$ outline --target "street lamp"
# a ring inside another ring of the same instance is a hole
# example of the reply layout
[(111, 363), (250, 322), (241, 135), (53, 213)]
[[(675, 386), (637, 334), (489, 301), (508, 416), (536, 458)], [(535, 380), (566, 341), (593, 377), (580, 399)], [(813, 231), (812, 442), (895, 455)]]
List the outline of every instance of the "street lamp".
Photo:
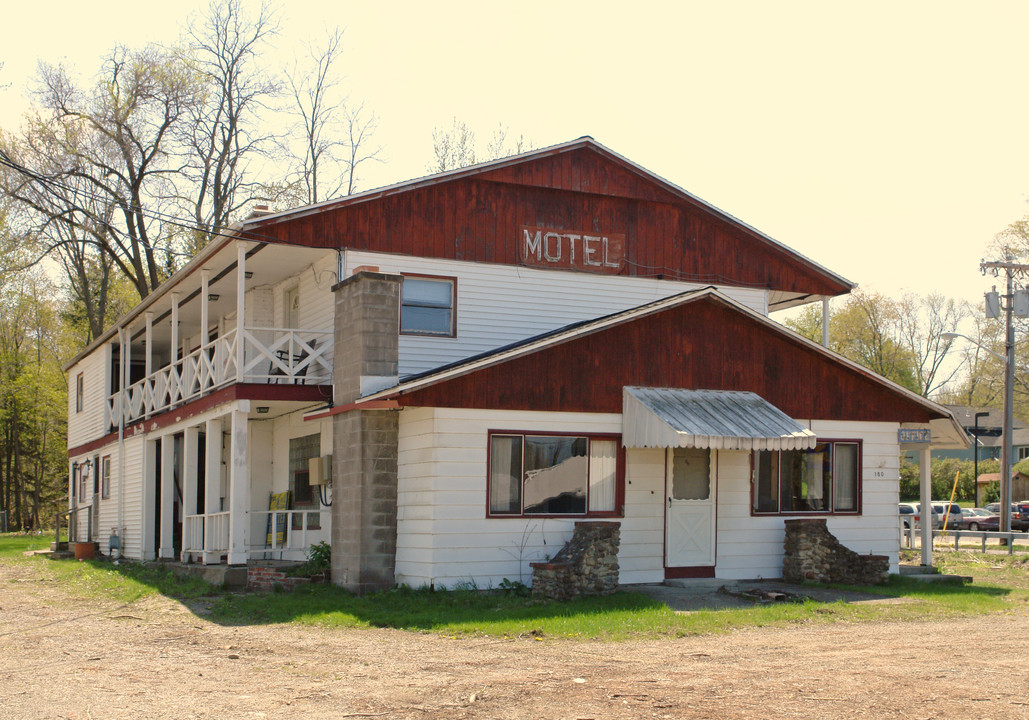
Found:
[(1005, 385), (1003, 429), (1001, 451), (1000, 500), (1001, 506), (999, 531), (1010, 533), (1011, 487), (1012, 431), (1013, 425), (1014, 347), (1009, 308), (1007, 328), (1006, 356), (1001, 355), (965, 335), (958, 333), (942, 333), (940, 339), (949, 344), (959, 337), (967, 340), (979, 348), (1002, 361), (1005, 368)]

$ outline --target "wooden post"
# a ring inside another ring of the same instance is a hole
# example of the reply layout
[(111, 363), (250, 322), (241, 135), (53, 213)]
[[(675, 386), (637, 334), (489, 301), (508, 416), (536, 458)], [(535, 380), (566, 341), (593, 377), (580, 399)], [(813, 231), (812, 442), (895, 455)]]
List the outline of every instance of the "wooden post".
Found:
[(922, 547), (921, 554), (923, 567), (932, 567), (932, 517), (933, 511), (931, 501), (931, 483), (930, 450), (927, 444), (920, 452), (920, 482), (921, 500), (920, 504), (921, 512), (921, 537)]
[(153, 354), (152, 350), (153, 340), (153, 313), (149, 311), (145, 313), (145, 343), (146, 347), (145, 360), (145, 372), (146, 382), (150, 388), (150, 397), (147, 399), (147, 388), (145, 384), (144, 389), (144, 417), (149, 418), (151, 411), (151, 407), (157, 405), (156, 388), (156, 383), (149, 379), (153, 371)]
[(249, 492), (248, 467), (248, 423), (249, 401), (239, 401), (236, 409), (231, 412), (231, 438), (229, 476), (229, 543), (228, 564), (245, 564), (248, 558), (247, 552)]
[(192, 538), (189, 532), (190, 528), (186, 518), (197, 513), (198, 475), (199, 445), (199, 426), (190, 426), (184, 429), (183, 446), (183, 459), (182, 466), (183, 480), (181, 521), (182, 525), (182, 561), (186, 560), (186, 549), (195, 550), (192, 546)]
[(237, 269), (236, 308), (237, 313), (236, 322), (237, 329), (236, 338), (236, 360), (237, 382), (243, 382), (244, 378), (243, 370), (245, 357), (245, 321), (245, 268), (247, 248), (245, 242), (237, 241)]
[(221, 511), (220, 500), (223, 426), (221, 417), (206, 421), (206, 451), (204, 512), (206, 516), (204, 526), (204, 548), (203, 563), (220, 563), (220, 551), (210, 551), (215, 542), (214, 525), (210, 515)]
[(160, 520), (160, 532), (159, 557), (163, 559), (174, 559), (173, 520), (174, 496), (175, 481), (174, 476), (174, 436), (170, 434), (161, 437), (161, 463)]

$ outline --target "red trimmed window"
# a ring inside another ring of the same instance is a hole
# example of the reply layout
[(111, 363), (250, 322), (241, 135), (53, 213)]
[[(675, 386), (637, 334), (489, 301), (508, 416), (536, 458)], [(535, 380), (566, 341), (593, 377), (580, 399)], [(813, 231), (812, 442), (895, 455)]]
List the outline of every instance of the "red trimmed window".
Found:
[(624, 455), (617, 436), (610, 436), (507, 432), (497, 432), (489, 434), (488, 515), (492, 517), (589, 516), (616, 516), (621, 515), (624, 495)]
[(111, 456), (104, 456), (101, 460), (101, 497), (105, 499), (110, 497), (111, 463)]
[(82, 412), (84, 404), (84, 377), (83, 373), (78, 373), (76, 377), (75, 402), (76, 413)]
[(752, 514), (796, 515), (801, 514), (858, 514), (860, 510), (861, 478), (861, 441), (821, 441), (811, 450), (779, 451), (760, 451), (753, 453), (752, 494)]
[(457, 278), (413, 275), (404, 275), (401, 294), (400, 333), (407, 335), (424, 335), (448, 337), (456, 337)]

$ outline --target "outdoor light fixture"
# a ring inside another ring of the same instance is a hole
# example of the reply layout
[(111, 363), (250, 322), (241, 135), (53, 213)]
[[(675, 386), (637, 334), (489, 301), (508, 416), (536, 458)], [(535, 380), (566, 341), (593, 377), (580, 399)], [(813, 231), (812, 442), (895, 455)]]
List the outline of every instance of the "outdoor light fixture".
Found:
[(213, 302), (215, 302), (219, 300), (220, 296), (219, 294), (214, 294), (212, 293), (207, 296), (208, 301)]
[(256, 410), (258, 414), (267, 414), (269, 411), (271, 409), (267, 406), (257, 406)]
[(250, 279), (252, 278), (254, 273), (251, 271), (245, 271), (244, 274), (245, 279)]

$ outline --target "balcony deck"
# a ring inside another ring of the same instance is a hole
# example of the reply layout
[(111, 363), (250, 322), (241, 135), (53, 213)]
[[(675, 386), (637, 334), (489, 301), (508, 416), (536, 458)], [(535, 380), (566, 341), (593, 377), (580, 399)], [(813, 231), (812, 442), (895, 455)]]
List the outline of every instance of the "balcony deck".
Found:
[(117, 391), (106, 397), (105, 414), (109, 425), (115, 426), (122, 417), (126, 423), (143, 419), (188, 403), (234, 383), (303, 384), (332, 384), (333, 332), (328, 330), (257, 327), (243, 328), (241, 341), (237, 330), (232, 330), (128, 386), (125, 392)]

